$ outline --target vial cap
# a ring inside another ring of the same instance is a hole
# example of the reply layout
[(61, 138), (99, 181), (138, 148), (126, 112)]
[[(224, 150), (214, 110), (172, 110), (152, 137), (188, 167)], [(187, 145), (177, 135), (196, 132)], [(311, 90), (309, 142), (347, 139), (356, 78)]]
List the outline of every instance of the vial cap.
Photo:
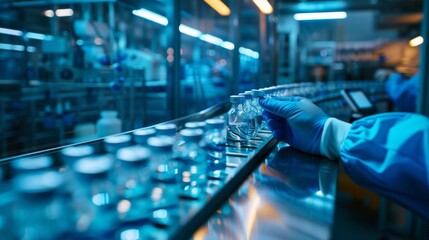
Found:
[(263, 97), (265, 96), (265, 92), (261, 90), (252, 90), (252, 95), (256, 97)]
[(12, 168), (17, 171), (35, 171), (47, 169), (53, 166), (53, 161), (52, 157), (46, 155), (46, 156), (22, 158), (16, 160), (11, 163)]
[(119, 112), (111, 110), (107, 110), (105, 111), (101, 111), (100, 115), (102, 116), (100, 117), (107, 118), (113, 118), (117, 117), (118, 113)]
[(63, 184), (63, 179), (61, 175), (57, 172), (53, 171), (41, 171), (39, 172), (35, 172), (21, 175), (13, 180), (14, 187), (18, 192), (31, 194), (44, 193), (56, 190)]
[(230, 102), (233, 103), (244, 103), (246, 99), (245, 98), (244, 96), (236, 95), (231, 95), (230, 98)]
[(138, 146), (133, 146), (120, 149), (117, 153), (116, 156), (118, 160), (123, 162), (132, 164), (134, 163), (138, 164), (139, 163), (145, 162), (149, 159), (150, 155), (150, 153), (149, 149), (141, 146), (136, 145)]
[(246, 92), (244, 93), (240, 93), (239, 95), (243, 96), (247, 99), (252, 99), (252, 97), (251, 93)]
[(205, 127), (206, 125), (206, 123), (202, 121), (195, 121), (193, 122), (189, 122), (185, 123), (185, 127), (191, 129), (197, 129), (201, 128), (200, 129)]
[(106, 173), (110, 170), (112, 169), (114, 161), (112, 157), (109, 155), (102, 155), (100, 156), (95, 156), (87, 157), (77, 160), (74, 164), (73, 168), (75, 172), (86, 175), (94, 175)]
[(180, 131), (180, 135), (183, 140), (188, 141), (200, 141), (204, 132), (200, 129), (184, 129)]
[(172, 147), (174, 142), (174, 140), (172, 137), (166, 136), (159, 136), (155, 137), (152, 137), (148, 139), (148, 146), (152, 149), (158, 151), (172, 151)]
[(162, 135), (169, 136), (174, 136), (176, 133), (176, 124), (171, 123), (169, 124), (163, 124), (155, 126), (156, 132), (158, 136), (164, 136)]
[(94, 149), (92, 146), (86, 145), (82, 145), (84, 146), (77, 146), (67, 147), (61, 150), (61, 155), (62, 153), (63, 157), (70, 158), (80, 158), (88, 156), (94, 153)]
[(210, 129), (217, 128), (223, 128), (225, 125), (225, 120), (221, 119), (208, 119), (204, 122), (206, 122), (206, 128)]
[(104, 139), (105, 149), (108, 152), (115, 152), (121, 148), (125, 147), (130, 146), (131, 142), (131, 136), (127, 134), (123, 134), (125, 135), (119, 135), (107, 137)]
[(156, 132), (156, 130), (152, 128), (147, 128), (149, 129), (140, 129), (133, 132), (134, 140), (137, 143), (142, 145), (146, 145), (147, 143), (148, 138), (155, 136)]

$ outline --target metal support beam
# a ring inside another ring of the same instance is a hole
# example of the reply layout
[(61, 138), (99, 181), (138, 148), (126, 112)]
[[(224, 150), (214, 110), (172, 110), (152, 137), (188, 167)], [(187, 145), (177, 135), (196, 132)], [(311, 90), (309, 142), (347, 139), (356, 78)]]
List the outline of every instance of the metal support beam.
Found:
[[(278, 53), (279, 49), (278, 42), (278, 31), (277, 27), (278, 17), (279, 15), (277, 10), (275, 14), (270, 16), (269, 19), (269, 25), (266, 26), (271, 26), (268, 42), (268, 46), (272, 46), (270, 54), (271, 58), (271, 73), (270, 71), (271, 79), (271, 85), (277, 85), (278, 83), (277, 77), (278, 67), (278, 58), (279, 54)], [(273, 1), (274, 9), (277, 9), (277, 4), (278, 5), (277, 1)]]
[[(260, 12), (259, 15), (259, 44), (260, 48), (259, 63), (259, 77), (257, 80), (256, 84), (256, 88), (260, 88), (265, 86), (265, 82), (266, 82), (268, 78), (267, 74), (270, 70), (268, 66), (270, 66), (265, 64), (268, 61), (270, 61), (268, 51), (267, 40), (268, 39), (267, 32), (267, 17), (264, 13)], [(268, 69), (265, 67), (267, 65)]]
[(229, 95), (237, 94), (239, 90), (240, 76), (240, 57), (239, 48), (241, 45), (241, 31), (240, 17), (241, 7), (242, 1), (231, 1), (230, 6), (231, 10), (230, 23), (230, 36), (235, 46), (232, 52), (232, 75), (229, 83), (225, 83), (229, 88)]
[(180, 4), (180, 0), (169, 0), (170, 4), (166, 2), (166, 15), (168, 19), (168, 24), (166, 28), (166, 33), (167, 49), (170, 48), (173, 50), (173, 59), (167, 59), (167, 101), (170, 119), (174, 119), (181, 116), (180, 107), (182, 106), (180, 94), (181, 90), (180, 81), (180, 65), (181, 59), (180, 53), (181, 41), (179, 28), (180, 22), (180, 12), (181, 8)]
[(419, 93), (417, 99), (417, 112), (423, 115), (429, 116), (429, 68), (427, 65), (429, 62), (429, 51), (428, 44), (429, 38), (428, 34), (429, 22), (429, 1), (422, 1), (423, 7), (423, 17), (421, 27), (421, 35), (424, 39), (424, 43), (421, 45), (420, 52), (420, 77), (421, 75), (420, 82), (420, 86)]

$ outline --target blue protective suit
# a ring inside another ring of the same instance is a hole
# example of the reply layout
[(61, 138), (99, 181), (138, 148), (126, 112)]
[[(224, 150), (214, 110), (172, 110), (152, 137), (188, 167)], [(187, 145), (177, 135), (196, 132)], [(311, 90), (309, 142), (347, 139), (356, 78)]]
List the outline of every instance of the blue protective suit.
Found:
[(392, 101), (396, 107), (398, 111), (403, 112), (416, 112), (416, 101), (420, 79), (420, 74), (418, 73), (414, 75), (409, 79), (404, 78), (402, 75), (403, 74), (395, 73), (391, 74), (386, 82), (385, 87), (387, 93), (389, 97)]
[(408, 113), (385, 113), (363, 118), (351, 124), (333, 118), (329, 118), (316, 106), (305, 98), (294, 97), (260, 99), (259, 103), (264, 110), (263, 115), (268, 127), (273, 131), (273, 135), (280, 140), (289, 143), (292, 147), (305, 152), (322, 155), (332, 159), (340, 158), (343, 163), (348, 174), (355, 182), (361, 185), (397, 202), (407, 208), (414, 211), (429, 220), (429, 118), (421, 115)]
[(381, 195), (394, 200), (405, 207), (429, 219), (429, 119), (423, 116), (415, 114), (399, 113), (385, 113), (364, 118), (353, 123), (342, 145), (340, 153), (342, 161), (349, 176), (357, 183), (380, 194)]

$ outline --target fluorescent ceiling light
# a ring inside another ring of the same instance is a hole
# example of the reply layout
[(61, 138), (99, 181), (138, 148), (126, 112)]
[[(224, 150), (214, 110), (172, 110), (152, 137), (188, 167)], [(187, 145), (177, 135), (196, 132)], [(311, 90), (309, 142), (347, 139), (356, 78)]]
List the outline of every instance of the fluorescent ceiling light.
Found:
[(198, 37), (202, 34), (201, 31), (198, 30), (190, 27), (186, 25), (182, 24), (180, 24), (179, 29), (180, 32), (190, 36), (193, 37)]
[(61, 17), (68, 17), (73, 16), (74, 12), (72, 9), (68, 8), (66, 9), (57, 9), (55, 12), (56, 16)]
[(161, 25), (166, 26), (168, 25), (168, 20), (167, 18), (163, 16), (147, 10), (142, 8), (138, 10), (133, 10), (132, 13), (137, 16), (141, 17), (150, 21), (157, 23)]
[(27, 32), (26, 34), (25, 32), (25, 37), (30, 38), (28, 39), (44, 40), (52, 40), (53, 38), (53, 36), (37, 33), (31, 32)]
[(33, 46), (28, 46), (27, 49), (28, 52), (36, 52), (37, 49)]
[(269, 0), (253, 0), (253, 1), (255, 4), (259, 9), (262, 13), (267, 14), (271, 14), (273, 11), (273, 9), (271, 5), (268, 1)]
[(239, 53), (246, 55), (250, 55), (248, 56), (252, 55), (253, 51), (247, 48), (241, 47), (239, 49)]
[(317, 13), (300, 13), (294, 14), (294, 19), (299, 21), (312, 20), (319, 20), (338, 19), (345, 19), (347, 16), (346, 12), (319, 12)]
[(239, 53), (240, 53), (247, 56), (257, 59), (259, 58), (259, 53), (250, 49), (242, 47), (239, 48)]
[(233, 50), (235, 47), (236, 46), (232, 43), (227, 41), (225, 41), (222, 43), (222, 47), (227, 49), (229, 50)]
[(68, 17), (73, 16), (74, 12), (71, 8), (68, 8), (64, 9), (59, 9), (55, 10), (55, 15), (53, 10), (46, 10), (44, 13), (45, 16), (50, 18), (55, 16), (56, 15), (58, 17)]
[(231, 12), (229, 8), (220, 0), (204, 0), (206, 3), (218, 13), (222, 16), (229, 16)]
[(22, 51), (26, 50), (24, 49), (26, 48), (22, 45), (17, 45), (2, 43), (0, 43), (0, 49), (5, 50)]
[(412, 47), (416, 47), (420, 45), (424, 42), (424, 38), (421, 36), (417, 36), (419, 37), (416, 37), (412, 39), (409, 41), (409, 45)]
[(5, 28), (0, 28), (0, 33), (8, 35), (18, 36), (22, 36), (23, 32), (18, 30), (11, 29)]
[(44, 13), (45, 16), (48, 17), (54, 17), (54, 15), (55, 15), (53, 10), (46, 10)]
[(23, 34), (26, 38), (40, 40), (52, 40), (54, 36), (31, 32), (24, 33), (23, 31), (12, 29), (4, 28), (0, 28), (0, 34), (3, 34), (17, 36), (23, 36)]
[(204, 34), (199, 37), (202, 40), (207, 42), (218, 46), (222, 46), (223, 40), (219, 38), (209, 34)]

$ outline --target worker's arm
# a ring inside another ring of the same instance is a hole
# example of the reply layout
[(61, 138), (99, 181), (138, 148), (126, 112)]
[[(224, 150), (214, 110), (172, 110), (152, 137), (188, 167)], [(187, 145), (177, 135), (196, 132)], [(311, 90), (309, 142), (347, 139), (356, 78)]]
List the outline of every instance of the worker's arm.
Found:
[(413, 76), (409, 79), (405, 78), (399, 73), (392, 73), (386, 81), (385, 86), (386, 92), (398, 111), (403, 112), (416, 112), (416, 99), (419, 85), (420, 77), (418, 73)]
[(331, 159), (341, 158), (348, 175), (357, 183), (397, 202), (429, 219), (429, 119), (421, 115), (402, 113), (388, 113), (375, 115), (355, 121), (352, 125), (334, 118), (329, 118), (316, 106), (304, 98), (293, 97), (280, 99), (269, 98), (260, 100), (260, 104), (265, 110), (263, 115), (267, 122), (267, 126), (272, 130), (274, 136), (288, 143), (293, 147), (305, 152), (323, 155)]
[(429, 119), (423, 116), (415, 114), (397, 113), (387, 113), (367, 117), (354, 122), (343, 143), (340, 151), (341, 159), (349, 176), (357, 183), (384, 196), (394, 200), (407, 208), (416, 212), (429, 219)]

